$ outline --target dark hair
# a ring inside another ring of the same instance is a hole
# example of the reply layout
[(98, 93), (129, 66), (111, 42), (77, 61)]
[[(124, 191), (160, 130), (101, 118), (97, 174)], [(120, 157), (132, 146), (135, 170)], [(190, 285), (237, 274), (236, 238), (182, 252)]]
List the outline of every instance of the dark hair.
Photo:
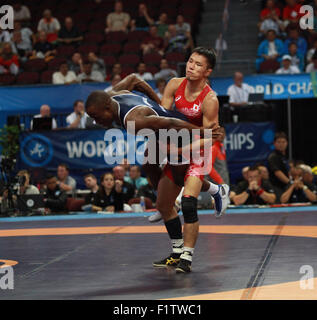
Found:
[(69, 169), (68, 165), (67, 165), (63, 163), (61, 164), (59, 164), (58, 167), (64, 167), (68, 172), (69, 170)]
[(84, 101), (79, 99), (77, 100), (73, 103), (73, 107), (78, 106), (76, 105), (80, 102), (84, 103), (82, 102)]
[(259, 167), (256, 163), (255, 165), (252, 165), (249, 169), (248, 171), (256, 171), (260, 172)]
[(104, 196), (106, 194), (105, 189), (106, 188), (102, 185), (103, 179), (104, 181), (105, 176), (110, 175), (112, 176), (115, 181), (114, 174), (111, 172), (107, 172), (103, 174), (102, 174), (100, 178), (100, 187), (98, 191), (100, 195), (100, 196)]
[(56, 177), (54, 174), (50, 173), (48, 173), (45, 178), (47, 179), (45, 180), (49, 180), (53, 178), (57, 178)]
[(90, 173), (88, 175), (87, 173), (84, 177), (84, 179), (89, 178), (87, 177), (92, 177), (90, 178), (97, 180), (97, 178), (95, 177), (96, 176)]
[(285, 132), (276, 132), (276, 133), (274, 137), (274, 142), (278, 139), (282, 138), (288, 140), (287, 136)]
[(111, 98), (110, 97), (106, 92), (99, 90), (100, 91), (95, 91), (90, 94), (87, 99), (85, 107), (87, 111), (88, 111), (90, 107), (95, 106), (96, 106), (99, 108), (103, 108), (110, 103)]
[(192, 53), (196, 53), (200, 55), (203, 55), (207, 60), (210, 68), (213, 70), (216, 64), (216, 52), (211, 47), (210, 49), (203, 47), (196, 47), (192, 52)]

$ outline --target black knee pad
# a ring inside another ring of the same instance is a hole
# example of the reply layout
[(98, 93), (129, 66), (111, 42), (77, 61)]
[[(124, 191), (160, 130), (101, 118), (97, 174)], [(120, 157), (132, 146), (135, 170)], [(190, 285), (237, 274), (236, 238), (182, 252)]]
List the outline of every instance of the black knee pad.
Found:
[(183, 214), (185, 223), (193, 223), (198, 222), (197, 205), (197, 198), (190, 196), (183, 196), (181, 200)]

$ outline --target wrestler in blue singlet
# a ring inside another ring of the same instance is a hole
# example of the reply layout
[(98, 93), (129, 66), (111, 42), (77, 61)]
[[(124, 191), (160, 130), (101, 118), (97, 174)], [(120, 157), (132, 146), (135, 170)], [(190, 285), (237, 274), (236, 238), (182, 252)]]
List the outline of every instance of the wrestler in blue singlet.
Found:
[(154, 101), (146, 97), (141, 96), (134, 94), (120, 94), (111, 97), (118, 103), (118, 111), (120, 120), (123, 127), (125, 127), (125, 119), (129, 112), (133, 110), (134, 108), (139, 106), (151, 108), (158, 116), (176, 118), (184, 121), (189, 122), (189, 121), (185, 115), (177, 111), (172, 110), (168, 110), (163, 107)]

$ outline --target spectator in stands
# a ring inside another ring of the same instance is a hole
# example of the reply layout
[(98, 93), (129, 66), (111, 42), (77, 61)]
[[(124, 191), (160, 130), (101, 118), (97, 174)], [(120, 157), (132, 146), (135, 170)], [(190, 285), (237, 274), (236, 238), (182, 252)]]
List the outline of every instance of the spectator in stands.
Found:
[(300, 71), (297, 66), (292, 66), (291, 64), (292, 58), (288, 55), (284, 55), (282, 58), (282, 67), (277, 70), (276, 73), (277, 74), (296, 74), (300, 73)]
[(248, 174), (248, 181), (245, 188), (238, 188), (235, 190), (236, 194), (233, 198), (234, 205), (249, 205), (256, 204), (260, 205), (271, 204), (275, 203), (276, 199), (276, 194), (275, 196), (274, 190), (271, 184), (268, 180), (262, 180), (261, 176), (260, 171), (255, 165), (249, 169)]
[(147, 178), (148, 184), (141, 186), (137, 191), (136, 198), (141, 198), (142, 196), (151, 200), (151, 206), (153, 207), (156, 202), (157, 196), (157, 194), (150, 180), (148, 179)]
[(115, 180), (119, 180), (122, 181), (122, 191), (123, 195), (124, 203), (128, 203), (130, 199), (131, 199), (134, 197), (135, 193), (135, 189), (132, 184), (124, 180), (125, 176), (125, 170), (123, 166), (121, 165), (119, 165), (113, 168), (113, 173)]
[(96, 205), (93, 205), (93, 211), (98, 211), (117, 212), (123, 210), (123, 204), (122, 181), (118, 180), (115, 180), (113, 174), (108, 172), (108, 173), (102, 175), (100, 181), (100, 187), (97, 196)]
[[(49, 105), (48, 105), (45, 104), (40, 107), (40, 114), (34, 116), (33, 119), (36, 118), (42, 118), (51, 117), (51, 110)], [(52, 120), (52, 129), (56, 129), (57, 128), (57, 124), (55, 119), (53, 117)], [(31, 131), (33, 128), (33, 120), (32, 120), (30, 126)]]
[(290, 174), (291, 180), (285, 188), (285, 190), (280, 199), (282, 203), (295, 203), (316, 202), (317, 200), (316, 192), (317, 193), (316, 187), (312, 184), (303, 181), (303, 171), (299, 166), (295, 166), (290, 170)]
[(97, 193), (99, 189), (97, 178), (92, 174), (88, 174), (84, 176), (84, 180), (86, 188), (91, 191), (90, 192), (90, 193), (85, 196), (85, 204), (88, 205), (88, 204), (93, 205), (96, 203), (97, 197)]
[(270, 176), (270, 180), (275, 190), (278, 201), (282, 193), (285, 188), (290, 181), (289, 175), (289, 166), (286, 152), (288, 144), (288, 140), (286, 134), (283, 132), (276, 132), (274, 139), (274, 143), (275, 150), (269, 155), (268, 160), (268, 167)]
[(81, 100), (76, 100), (73, 105), (74, 110), (66, 119), (67, 127), (71, 129), (85, 129), (88, 116), (85, 110), (84, 102)]
[[(0, 27), (0, 50), (3, 47), (4, 43), (8, 43), (7, 42), (11, 43), (11, 35), (8, 31), (4, 30), (3, 31)], [(1, 50), (0, 52), (1, 54)]]
[(298, 49), (296, 43), (290, 43), (289, 45), (288, 54), (291, 58), (291, 65), (294, 66), (296, 66), (302, 73), (304, 70), (304, 55), (299, 52), (298, 53)]
[(92, 64), (88, 61), (86, 61), (83, 66), (83, 72), (78, 75), (78, 81), (81, 82), (104, 82), (104, 78), (102, 74), (98, 71), (93, 71), (92, 68)]
[(167, 25), (168, 18), (167, 14), (164, 12), (159, 15), (159, 20), (155, 22), (155, 24), (157, 27), (157, 32), (158, 36), (163, 38), (164, 37), (166, 32), (168, 29), (168, 23)]
[(75, 52), (72, 56), (71, 61), (68, 62), (69, 70), (73, 71), (77, 75), (83, 72), (83, 60), (81, 54), (77, 52)]
[(317, 186), (314, 180), (316, 180), (315, 179), (312, 168), (309, 166), (305, 164), (300, 164), (299, 166), (302, 170), (302, 172), (303, 182), (309, 184), (314, 185), (315, 188), (317, 188)]
[(295, 43), (296, 44), (298, 49), (298, 53), (304, 56), (306, 55), (307, 51), (307, 42), (305, 38), (300, 36), (300, 34), (298, 28), (294, 27), (293, 27), (289, 29), (288, 33), (288, 37), (284, 42), (284, 53), (287, 54), (289, 53), (289, 46), (291, 43)]
[(48, 175), (46, 179), (46, 190), (44, 202), (45, 204), (46, 214), (55, 213), (59, 213), (64, 212), (66, 211), (67, 193), (63, 190), (62, 190), (58, 184), (58, 181), (55, 175)]
[(19, 71), (19, 59), (17, 55), (13, 53), (11, 44), (8, 42), (3, 45), (0, 56), (0, 74), (3, 74), (10, 73), (14, 75), (17, 75)]
[(149, 72), (146, 71), (146, 64), (144, 62), (140, 62), (137, 68), (137, 72), (136, 75), (140, 77), (142, 79), (146, 81), (153, 80), (153, 75)]
[(30, 179), (31, 177), (29, 171), (25, 170), (20, 170), (17, 174), (18, 179), (19, 177), (19, 185), (18, 194), (21, 195), (25, 194), (26, 195), (35, 194), (39, 194), (40, 193), (37, 187), (31, 184), (30, 183)]
[(130, 15), (127, 13), (123, 12), (123, 6), (122, 1), (121, 1), (116, 0), (114, 8), (114, 12), (108, 14), (107, 19), (107, 28), (105, 29), (106, 33), (110, 32), (119, 31), (127, 32), (130, 21)]
[(162, 55), (163, 57), (165, 47), (164, 43), (164, 39), (157, 34), (157, 26), (153, 25), (152, 25), (149, 30), (149, 36), (145, 37), (145, 38), (141, 44), (141, 49), (144, 55), (151, 53), (158, 53)]
[(312, 62), (309, 64), (307, 66), (305, 71), (307, 72), (305, 73), (316, 72), (317, 70), (317, 50), (314, 55), (312, 57)]
[(47, 36), (46, 32), (42, 31), (40, 32), (39, 32), (37, 36), (38, 38), (35, 44), (34, 45), (32, 55), (29, 59), (33, 59), (38, 58), (43, 59), (47, 62), (51, 60), (56, 56), (57, 52), (53, 45), (47, 41)]
[(54, 72), (52, 76), (52, 83), (55, 84), (63, 84), (67, 85), (71, 84), (78, 83), (78, 79), (75, 73), (74, 72), (69, 70), (68, 67), (67, 63), (66, 62), (61, 64), (58, 72)]
[(232, 106), (236, 107), (243, 106), (248, 104), (249, 94), (254, 92), (254, 88), (243, 82), (244, 75), (240, 72), (235, 72), (233, 78), (234, 82), (235, 83), (228, 87), (227, 94), (229, 97), (229, 104)]
[(62, 44), (78, 46), (83, 39), (82, 35), (79, 31), (75, 25), (74, 27), (73, 19), (70, 17), (66, 17), (63, 25), (58, 34), (58, 39), (57, 39), (60, 44)]
[(157, 79), (155, 84), (157, 89), (155, 90), (159, 98), (162, 99), (167, 82), (165, 79)]
[(230, 184), (229, 177), (229, 173), (227, 165), (226, 157), (226, 153), (223, 142), (225, 138), (225, 128), (221, 126), (220, 130), (224, 134), (217, 138), (212, 147), (212, 169), (210, 173), (209, 172), (209, 176), (215, 183), (220, 184)]
[(233, 201), (233, 198), (236, 194), (236, 190), (239, 190), (245, 188), (248, 184), (248, 172), (250, 168), (249, 166), (244, 166), (246, 167), (243, 167), (241, 172), (242, 174), (242, 180), (240, 179), (237, 180), (235, 185), (232, 185), (231, 188), (229, 196), (231, 201)]
[(43, 18), (39, 21), (38, 28), (37, 28), (39, 32), (41, 31), (45, 31), (47, 35), (47, 41), (51, 43), (56, 43), (58, 37), (58, 33), (60, 29), (60, 24), (58, 20), (54, 17), (52, 15), (51, 10), (47, 9), (43, 12)]
[(148, 31), (150, 26), (154, 24), (154, 21), (150, 16), (148, 12), (147, 6), (143, 3), (139, 3), (138, 12), (138, 16), (134, 19), (131, 20), (131, 31), (138, 30), (143, 30)]
[(111, 85), (106, 88), (105, 91), (111, 91), (115, 85), (119, 83), (122, 80), (120, 75), (119, 74), (115, 74), (111, 80)]
[(311, 63), (312, 61), (312, 59), (313, 55), (317, 52), (316, 48), (317, 50), (317, 39), (315, 39), (313, 43), (313, 44), (312, 48), (309, 49), (307, 53), (306, 58), (307, 64)]
[(59, 164), (57, 170), (57, 177), (58, 181), (57, 182), (59, 186), (60, 189), (75, 196), (76, 188), (76, 184), (77, 186), (76, 180), (69, 175), (69, 169), (67, 165), (65, 164)]
[(275, 5), (275, 1), (273, 0), (267, 0), (266, 2), (266, 6), (265, 8), (261, 10), (260, 17), (261, 22), (259, 24), (260, 38), (261, 38), (266, 35), (268, 30), (274, 30), (277, 36), (279, 36), (282, 30), (283, 32), (285, 28), (285, 27), (283, 23), (280, 19), (281, 13), (279, 8)]
[(88, 60), (92, 65), (92, 71), (97, 71), (101, 73), (104, 79), (106, 76), (106, 68), (105, 63), (103, 59), (97, 57), (97, 55), (93, 52), (89, 52), (88, 56)]
[(262, 180), (269, 180), (269, 172), (267, 167), (263, 165), (258, 165), (258, 168), (260, 172)]
[(26, 27), (22, 28), (21, 27), (21, 23), (15, 20), (14, 25), (14, 30), (12, 36), (12, 40), (16, 48), (18, 54), (20, 58), (24, 58), (26, 59), (31, 54), (32, 48), (33, 38), (33, 34), (32, 30)]
[(192, 50), (194, 49), (194, 45), (191, 33), (191, 26), (189, 23), (185, 22), (183, 15), (179, 14), (176, 19), (176, 23), (175, 25), (177, 34), (182, 34), (187, 38), (189, 42), (189, 46), (190, 50)]
[(171, 78), (176, 77), (178, 76), (177, 72), (173, 69), (170, 68), (169, 65), (168, 61), (166, 59), (162, 59), (160, 63), (160, 71), (155, 74), (154, 77), (155, 80), (162, 79), (166, 80), (168, 82)]
[(141, 177), (141, 170), (139, 166), (137, 165), (132, 165), (129, 170), (129, 177), (125, 177), (124, 180), (128, 182), (135, 188), (136, 191), (141, 188), (140, 187), (148, 184), (147, 178)]
[(285, 27), (289, 25), (290, 23), (294, 24), (298, 24), (299, 20), (302, 15), (301, 13), (300, 15), (300, 9), (301, 5), (298, 3), (296, 3), (296, 0), (286, 0), (286, 4), (288, 4), (283, 8), (283, 12), (282, 16), (284, 23)]
[(14, 14), (14, 20), (25, 24), (31, 20), (31, 15), (30, 11), (28, 7), (24, 5), (23, 6), (20, 1), (13, 4)]
[(190, 46), (190, 42), (186, 34), (182, 33), (177, 33), (176, 25), (172, 24), (171, 23), (168, 27), (168, 31), (166, 32), (164, 40), (165, 40), (165, 47), (166, 47), (165, 51), (166, 53), (173, 52), (177, 52), (184, 53), (184, 54), (188, 51)]
[(111, 73), (107, 75), (106, 80), (106, 81), (110, 81), (115, 75), (120, 75), (121, 79), (125, 78), (126, 75), (122, 72), (122, 67), (120, 63), (115, 63), (112, 68), (112, 72)]
[(273, 30), (268, 30), (266, 34), (266, 39), (262, 41), (258, 47), (257, 53), (256, 66), (257, 71), (259, 71), (262, 63), (267, 60), (272, 61), (274, 60), (278, 62), (281, 62), (281, 58), (283, 53), (284, 46), (282, 40), (276, 38), (276, 32)]

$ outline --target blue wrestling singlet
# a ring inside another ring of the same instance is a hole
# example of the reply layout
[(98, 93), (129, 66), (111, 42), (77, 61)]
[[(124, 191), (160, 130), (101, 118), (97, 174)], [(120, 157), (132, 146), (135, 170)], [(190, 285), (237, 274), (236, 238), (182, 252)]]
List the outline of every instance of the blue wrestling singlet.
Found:
[(189, 121), (185, 115), (177, 111), (171, 110), (167, 110), (163, 107), (154, 101), (149, 98), (141, 96), (134, 94), (122, 94), (116, 95), (111, 97), (118, 103), (118, 111), (120, 120), (123, 127), (125, 127), (125, 119), (129, 112), (135, 108), (139, 106), (148, 107), (152, 109), (158, 116), (176, 118), (184, 121), (189, 122)]

